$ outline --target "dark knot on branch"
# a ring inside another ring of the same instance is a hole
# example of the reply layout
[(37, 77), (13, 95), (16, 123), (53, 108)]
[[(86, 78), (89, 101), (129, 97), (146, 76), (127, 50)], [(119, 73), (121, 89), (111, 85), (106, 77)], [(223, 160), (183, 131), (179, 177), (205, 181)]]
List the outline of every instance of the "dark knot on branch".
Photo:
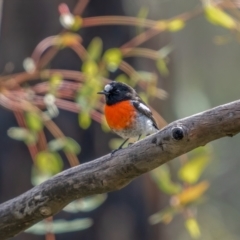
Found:
[(183, 139), (184, 137), (184, 131), (182, 127), (173, 127), (171, 131), (172, 131), (172, 135), (173, 139), (177, 140), (178, 141)]

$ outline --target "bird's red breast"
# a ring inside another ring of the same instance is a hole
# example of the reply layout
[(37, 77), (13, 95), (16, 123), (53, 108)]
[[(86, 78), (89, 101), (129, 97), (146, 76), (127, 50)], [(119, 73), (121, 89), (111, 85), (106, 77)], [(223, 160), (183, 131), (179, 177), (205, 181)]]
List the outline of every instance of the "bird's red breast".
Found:
[(126, 129), (132, 126), (134, 122), (134, 118), (136, 117), (136, 111), (134, 107), (130, 101), (128, 100), (124, 101), (122, 101), (114, 104), (112, 105), (105, 105), (105, 116), (108, 124), (111, 129), (116, 130), (121, 130)]

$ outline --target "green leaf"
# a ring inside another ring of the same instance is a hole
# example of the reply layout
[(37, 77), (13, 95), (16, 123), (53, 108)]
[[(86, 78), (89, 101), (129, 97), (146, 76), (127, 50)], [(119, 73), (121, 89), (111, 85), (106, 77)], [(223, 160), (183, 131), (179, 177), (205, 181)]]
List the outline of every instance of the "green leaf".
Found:
[(209, 155), (209, 154), (205, 152), (206, 153), (201, 153), (196, 155), (184, 164), (179, 170), (178, 175), (180, 179), (188, 183), (193, 184), (197, 182), (208, 164), (210, 160)]
[(7, 132), (8, 136), (16, 140), (23, 141), (28, 145), (30, 145), (36, 143), (37, 139), (37, 135), (27, 129), (18, 127), (11, 127)]
[(180, 208), (168, 207), (164, 209), (163, 210), (156, 213), (150, 216), (148, 220), (151, 225), (154, 225), (159, 223), (162, 222), (166, 224), (170, 223), (174, 216), (175, 215), (181, 211)]
[(131, 83), (128, 77), (124, 74), (121, 74), (117, 76), (115, 80), (118, 82), (122, 82), (130, 85)]
[(194, 218), (190, 218), (185, 221), (185, 226), (190, 235), (193, 239), (199, 239), (201, 236), (200, 228), (198, 223), (196, 219)]
[(35, 166), (33, 165), (31, 173), (31, 182), (33, 186), (36, 186), (47, 180), (51, 177), (52, 177), (52, 174), (47, 173), (39, 171), (39, 169)]
[(39, 170), (44, 173), (53, 175), (60, 172), (63, 168), (63, 162), (59, 154), (55, 152), (43, 151), (37, 154), (35, 158), (36, 165)]
[(164, 166), (159, 167), (152, 171), (151, 170), (151, 175), (154, 180), (157, 184), (158, 186), (164, 193), (172, 195), (172, 194), (176, 194), (180, 192), (182, 188), (181, 188), (180, 184), (174, 183), (171, 179), (170, 173), (169, 169), (167, 165), (162, 165)]
[(214, 6), (210, 4), (207, 4), (205, 8), (205, 15), (208, 21), (216, 25), (222, 26), (222, 27), (230, 29), (235, 29), (236, 27), (236, 23), (234, 19), (228, 14), (226, 13), (222, 10), (216, 6)]
[(89, 127), (91, 124), (91, 120), (90, 115), (89, 113), (84, 111), (85, 112), (80, 112), (78, 116), (79, 124), (81, 128), (85, 129), (89, 128)]
[(53, 152), (57, 151), (62, 150), (69, 153), (79, 154), (81, 150), (81, 148), (79, 144), (73, 139), (68, 137), (64, 137), (66, 138), (60, 138), (51, 140), (48, 144), (48, 147), (51, 152)]
[(80, 16), (74, 16), (74, 22), (70, 29), (74, 31), (78, 31), (82, 26), (83, 20)]
[(142, 91), (143, 92), (139, 92), (138, 94), (145, 103), (148, 104), (148, 97), (146, 92)]
[(41, 131), (43, 128), (43, 122), (41, 117), (38, 113), (34, 112), (27, 112), (26, 111), (25, 116), (26, 123), (29, 129), (37, 132)]
[(168, 97), (168, 93), (164, 90), (160, 88), (155, 88), (155, 92), (154, 90), (151, 95), (158, 98), (162, 100), (164, 100)]
[(102, 53), (102, 49), (103, 45), (101, 38), (97, 37), (93, 38), (92, 40), (88, 46), (87, 50), (89, 55), (91, 59), (96, 61), (100, 59)]
[(151, 72), (143, 71), (139, 71), (137, 72), (141, 79), (143, 81), (147, 82), (151, 82), (155, 81), (157, 77), (156, 74), (155, 74)]
[(102, 131), (107, 132), (111, 131), (110, 130), (110, 129), (104, 116), (103, 115), (101, 123), (101, 127)]
[(157, 69), (159, 70), (160, 74), (162, 74), (164, 76), (168, 76), (169, 74), (169, 72), (166, 61), (163, 59), (161, 58), (157, 60), (156, 63)]
[(141, 7), (137, 15), (138, 18), (145, 20), (147, 17), (149, 13), (149, 8), (145, 6), (144, 6), (142, 7)]
[(107, 198), (107, 194), (98, 194), (100, 195), (96, 195), (80, 199), (73, 202), (66, 206), (63, 210), (67, 212), (76, 213), (80, 211), (85, 212), (93, 211), (94, 210), (100, 206), (100, 205), (104, 203)]
[(88, 228), (92, 226), (93, 222), (92, 219), (88, 218), (82, 218), (84, 219), (65, 220), (59, 219), (61, 220), (54, 220), (53, 222), (49, 222), (43, 221), (36, 224), (25, 231), (25, 232), (34, 234), (39, 235), (44, 235), (49, 232), (56, 234), (58, 234), (76, 231), (80, 231)]
[(56, 138), (58, 139), (54, 139), (48, 142), (48, 147), (51, 152), (55, 152), (61, 150), (62, 150), (65, 145), (65, 138)]
[(164, 59), (165, 58), (168, 56), (169, 56), (169, 55), (174, 49), (174, 47), (170, 44), (167, 45), (158, 50), (159, 56)]
[(68, 137), (63, 140), (65, 140), (65, 144), (63, 148), (64, 152), (68, 153), (79, 154), (81, 152), (81, 148), (80, 145), (73, 139)]
[(122, 56), (123, 58), (121, 50), (117, 48), (111, 48), (113, 49), (108, 49), (105, 53), (103, 57), (103, 60), (106, 62), (108, 70), (112, 72), (116, 71), (118, 67), (122, 61)]
[(99, 70), (98, 67), (97, 63), (95, 61), (91, 60), (88, 60), (84, 61), (84, 62), (82, 66), (82, 72), (90, 76), (95, 76), (97, 75)]
[[(149, 8), (145, 6), (146, 7), (141, 7), (139, 13), (138, 11), (137, 17), (142, 20), (143, 24), (144, 22), (147, 17), (149, 13)], [(135, 33), (140, 34), (144, 29), (144, 27), (140, 26), (137, 27), (137, 32)]]

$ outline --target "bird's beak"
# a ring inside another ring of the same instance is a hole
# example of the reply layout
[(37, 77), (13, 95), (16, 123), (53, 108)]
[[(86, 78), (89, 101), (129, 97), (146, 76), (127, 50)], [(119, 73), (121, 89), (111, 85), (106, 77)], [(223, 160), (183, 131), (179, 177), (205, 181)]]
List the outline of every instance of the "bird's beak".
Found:
[(99, 91), (101, 92), (97, 92), (97, 94), (101, 94), (108, 95), (108, 92), (104, 91)]

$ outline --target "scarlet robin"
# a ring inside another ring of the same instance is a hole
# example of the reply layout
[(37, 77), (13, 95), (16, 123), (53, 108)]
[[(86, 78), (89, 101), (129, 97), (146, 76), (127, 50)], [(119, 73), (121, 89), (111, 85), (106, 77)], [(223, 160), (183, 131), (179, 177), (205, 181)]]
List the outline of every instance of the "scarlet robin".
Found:
[(156, 122), (153, 116), (151, 111), (143, 101), (138, 95), (134, 89), (128, 85), (120, 82), (113, 81), (105, 86), (103, 91), (97, 93), (99, 94), (104, 94), (106, 99), (106, 104), (104, 110), (106, 120), (109, 126), (114, 132), (120, 136), (125, 139), (124, 141), (117, 150), (121, 149), (126, 142), (131, 138), (138, 137), (138, 141), (142, 135), (148, 135), (153, 133), (159, 130)]

